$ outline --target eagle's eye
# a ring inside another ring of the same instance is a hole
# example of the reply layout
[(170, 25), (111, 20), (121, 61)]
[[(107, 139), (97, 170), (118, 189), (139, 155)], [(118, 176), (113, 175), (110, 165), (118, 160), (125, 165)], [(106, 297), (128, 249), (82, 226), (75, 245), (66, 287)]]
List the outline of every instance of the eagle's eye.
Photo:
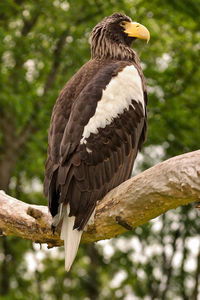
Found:
[(124, 27), (125, 26), (127, 22), (125, 21), (121, 21), (120, 24), (120, 26)]

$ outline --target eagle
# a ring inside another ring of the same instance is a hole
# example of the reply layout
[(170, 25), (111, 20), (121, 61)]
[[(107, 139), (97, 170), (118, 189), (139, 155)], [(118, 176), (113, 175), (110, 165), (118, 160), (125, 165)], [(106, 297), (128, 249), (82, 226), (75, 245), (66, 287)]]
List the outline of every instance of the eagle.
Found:
[(145, 80), (137, 54), (131, 47), (132, 43), (135, 39), (143, 39), (149, 41), (150, 34), (146, 27), (138, 23), (132, 21), (130, 17), (120, 13), (115, 13), (110, 16), (106, 17), (95, 26), (91, 33), (91, 59), (79, 69), (77, 73), (69, 80), (61, 91), (54, 106), (51, 118), (48, 139), (47, 159), (45, 166), (44, 195), (48, 198), (49, 209), (53, 218), (51, 227), (54, 229), (61, 224), (61, 232), (60, 237), (64, 240), (65, 254), (65, 269), (69, 271), (75, 258), (83, 231), (94, 218), (95, 208), (97, 204), (109, 191), (130, 178), (134, 161), (146, 138), (147, 126), (147, 115), (146, 111), (147, 95)]

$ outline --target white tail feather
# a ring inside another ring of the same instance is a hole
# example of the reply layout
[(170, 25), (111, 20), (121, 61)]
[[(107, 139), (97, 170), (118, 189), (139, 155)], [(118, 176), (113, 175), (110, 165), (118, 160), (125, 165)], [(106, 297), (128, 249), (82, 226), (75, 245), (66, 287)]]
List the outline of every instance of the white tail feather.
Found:
[(67, 209), (63, 218), (61, 233), (61, 235), (60, 236), (63, 241), (64, 239), (65, 257), (65, 267), (66, 271), (69, 271), (74, 260), (76, 256), (80, 241), (83, 231), (80, 231), (76, 229), (73, 229), (75, 218), (74, 216), (70, 217), (68, 216), (69, 214), (69, 203), (67, 206)]

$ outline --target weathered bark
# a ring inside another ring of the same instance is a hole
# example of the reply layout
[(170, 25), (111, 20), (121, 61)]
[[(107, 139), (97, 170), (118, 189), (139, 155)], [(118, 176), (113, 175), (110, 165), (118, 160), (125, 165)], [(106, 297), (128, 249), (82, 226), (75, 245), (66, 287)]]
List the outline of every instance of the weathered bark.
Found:
[[(92, 242), (113, 237), (122, 233), (127, 230), (122, 225), (129, 229), (141, 225), (163, 213), (178, 206), (199, 201), (200, 197), (200, 150), (185, 154), (172, 158), (149, 169), (130, 179), (108, 193), (104, 198), (97, 206), (94, 224), (89, 226), (83, 236), (82, 242)], [(31, 205), (24, 203), (1, 192), (0, 197), (0, 226), (2, 234), (19, 236), (40, 243), (46, 243), (51, 247), (61, 245), (62, 243), (57, 232), (53, 237), (50, 229), (51, 225), (51, 219), (46, 206)]]

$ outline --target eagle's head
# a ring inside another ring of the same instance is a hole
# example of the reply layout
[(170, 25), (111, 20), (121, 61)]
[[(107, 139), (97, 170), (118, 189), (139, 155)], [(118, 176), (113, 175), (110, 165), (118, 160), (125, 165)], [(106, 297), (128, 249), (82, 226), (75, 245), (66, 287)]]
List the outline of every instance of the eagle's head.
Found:
[(110, 16), (105, 18), (94, 27), (91, 34), (91, 44), (92, 58), (97, 58), (128, 59), (133, 59), (135, 53), (130, 47), (133, 40), (137, 38), (140, 39), (146, 39), (148, 43), (150, 38), (150, 34), (146, 27), (138, 23), (134, 22), (127, 16), (119, 13), (115, 13)]

